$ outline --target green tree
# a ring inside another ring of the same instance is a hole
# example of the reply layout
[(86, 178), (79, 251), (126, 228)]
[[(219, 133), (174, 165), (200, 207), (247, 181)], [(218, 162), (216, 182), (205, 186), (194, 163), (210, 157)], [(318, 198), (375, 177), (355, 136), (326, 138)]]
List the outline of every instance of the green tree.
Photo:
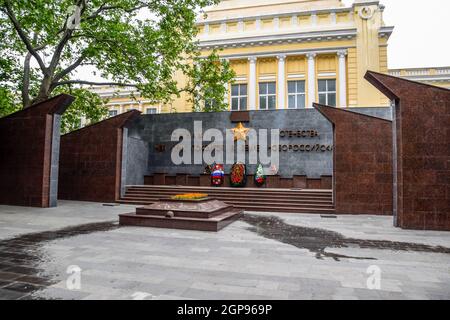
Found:
[(8, 88), (2, 86), (1, 88), (0, 86), (0, 118), (12, 113), (18, 110), (19, 109), (17, 105), (14, 101), (14, 97)]
[(205, 58), (199, 56), (195, 57), (192, 66), (187, 71), (189, 81), (187, 86), (183, 90), (188, 92), (190, 95), (189, 101), (193, 104), (193, 111), (200, 112), (213, 112), (224, 111), (228, 109), (228, 104), (224, 100), (225, 95), (228, 90), (224, 85), (233, 82), (235, 75), (234, 71), (232, 70), (228, 61), (222, 61), (215, 50), (212, 54)]
[(108, 109), (105, 104), (105, 101), (97, 94), (85, 89), (79, 88), (62, 88), (56, 90), (56, 94), (60, 90), (75, 97), (74, 103), (69, 107), (63, 115), (61, 125), (63, 134), (79, 129), (82, 125), (82, 119), (85, 119), (89, 125), (95, 123), (105, 118), (108, 113)]
[[(191, 90), (194, 101), (217, 96), (219, 90), (229, 78), (228, 74), (198, 77), (198, 69), (195, 65), (186, 62), (199, 60), (198, 48), (194, 38), (197, 34), (196, 17), (205, 6), (216, 4), (220, 0), (19, 0), (0, 0), (0, 36), (8, 41), (0, 41), (0, 86), (21, 99), (23, 108), (45, 100), (60, 92), (69, 92), (71, 88), (83, 85), (106, 85), (135, 87), (142, 96), (153, 102), (167, 103), (181, 92), (173, 75), (180, 71), (187, 75), (197, 76), (196, 83), (213, 93), (207, 94), (200, 90)], [(77, 70), (86, 66), (94, 67), (101, 78), (109, 80), (99, 82), (82, 80), (77, 75)], [(202, 70), (216, 72), (221, 69), (226, 70), (228, 64), (221, 62), (217, 66), (217, 56), (201, 60)], [(210, 70), (204, 63), (213, 62), (214, 66)], [(197, 81), (203, 79), (207, 81), (206, 85)]]

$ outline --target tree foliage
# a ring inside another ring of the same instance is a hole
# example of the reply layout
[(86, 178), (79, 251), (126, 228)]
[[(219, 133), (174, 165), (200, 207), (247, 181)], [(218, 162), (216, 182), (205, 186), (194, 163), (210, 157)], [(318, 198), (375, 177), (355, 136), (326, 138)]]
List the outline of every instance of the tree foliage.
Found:
[(14, 97), (8, 89), (8, 88), (4, 87), (0, 87), (0, 118), (10, 114), (18, 110), (19, 109), (17, 104), (15, 104), (14, 99)]
[(226, 111), (228, 108), (228, 103), (224, 102), (224, 98), (228, 89), (225, 85), (231, 82), (235, 76), (234, 72), (231, 68), (229, 62), (225, 61), (221, 61), (216, 51), (214, 51), (211, 55), (206, 58), (198, 57), (194, 58), (193, 67), (188, 70), (188, 74), (189, 82), (185, 90), (190, 93), (190, 101), (193, 105), (193, 111), (213, 112), (222, 111)]
[[(69, 91), (77, 85), (110, 85), (135, 87), (142, 96), (154, 103), (168, 103), (184, 89), (193, 94), (192, 100), (200, 104), (200, 100), (216, 97), (224, 83), (230, 78), (227, 64), (219, 61), (217, 55), (201, 60), (195, 38), (197, 34), (196, 17), (203, 7), (218, 3), (218, 0), (15, 0), (0, 0), (0, 36), (8, 41), (0, 41), (0, 86), (22, 101), (23, 108), (47, 99), (58, 93)], [(174, 76), (178, 71), (195, 78), (188, 84), (194, 84), (210, 92), (188, 88), (179, 88)], [(87, 66), (94, 67), (104, 81), (97, 82), (77, 77), (77, 70)], [(89, 104), (98, 99), (92, 95)], [(88, 95), (84, 93), (83, 98), (87, 102)], [(200, 72), (211, 72), (211, 74), (200, 74)], [(197, 65), (189, 63), (198, 61)]]
[(108, 109), (105, 104), (105, 101), (96, 94), (86, 89), (78, 88), (71, 88), (67, 89), (57, 89), (69, 94), (75, 97), (75, 100), (62, 116), (61, 130), (63, 134), (76, 130), (82, 127), (83, 121), (87, 124), (93, 124), (105, 118), (108, 113)]

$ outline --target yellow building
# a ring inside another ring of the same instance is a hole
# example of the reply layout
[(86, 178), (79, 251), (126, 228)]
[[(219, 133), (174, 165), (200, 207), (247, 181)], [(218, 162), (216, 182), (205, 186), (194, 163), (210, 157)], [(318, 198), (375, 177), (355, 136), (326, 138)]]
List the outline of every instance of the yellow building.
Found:
[(340, 107), (367, 106), (387, 106), (388, 102), (380, 93), (363, 79), (366, 69), (387, 73), (387, 41), (394, 28), (385, 26), (383, 20), (383, 6), (377, 1), (365, 1), (357, 0), (351, 7), (347, 7), (339, 0), (227, 0), (214, 7), (207, 10), (207, 18), (199, 21), (200, 34), (199, 38), (202, 51), (206, 56), (212, 49), (222, 49), (221, 56), (229, 60), (237, 75), (236, 84), (232, 86), (228, 99), (232, 110), (274, 109), (311, 107), (314, 101)]
[(162, 104), (153, 104), (148, 100), (141, 97), (134, 87), (124, 87), (102, 86), (100, 87), (90, 87), (89, 90), (98, 94), (102, 98), (107, 101), (107, 106), (109, 110), (109, 116), (114, 116), (134, 109), (146, 114), (153, 114), (165, 112), (170, 112), (163, 109)]
[[(394, 28), (383, 23), (383, 6), (378, 1), (362, 0), (355, 0), (352, 6), (347, 7), (339, 0), (223, 0), (220, 4), (206, 9), (207, 17), (198, 19), (199, 34), (198, 39), (202, 55), (206, 56), (215, 49), (219, 50), (220, 57), (228, 60), (236, 74), (233, 84), (228, 84), (228, 94), (224, 98), (231, 110), (257, 110), (295, 108), (311, 108), (313, 101), (342, 108), (349, 107), (369, 107), (388, 106), (390, 102), (363, 78), (368, 69), (388, 74), (387, 50), (388, 40)], [(130, 98), (131, 89), (121, 89), (118, 97), (113, 97), (114, 88), (100, 88), (101, 96), (110, 98), (109, 106), (112, 115), (134, 108), (146, 113), (158, 112), (190, 112), (192, 108), (185, 95), (168, 105), (151, 105), (144, 99), (138, 98), (139, 103)], [(393, 73), (407, 76), (409, 71), (392, 70)], [(186, 80), (177, 75), (179, 83), (184, 84)]]
[(448, 67), (422, 68), (413, 68), (397, 69), (393, 69), (389, 70), (389, 74), (393, 76), (401, 77), (407, 79), (412, 80), (450, 89), (450, 66)]

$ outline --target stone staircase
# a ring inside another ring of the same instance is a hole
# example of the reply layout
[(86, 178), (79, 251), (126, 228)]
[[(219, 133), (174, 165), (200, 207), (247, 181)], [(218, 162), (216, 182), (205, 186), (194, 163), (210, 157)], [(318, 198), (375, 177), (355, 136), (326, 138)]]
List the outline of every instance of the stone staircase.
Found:
[(212, 198), (217, 199), (234, 206), (236, 208), (248, 211), (277, 212), (334, 214), (334, 209), (332, 197), (332, 190), (279, 189), (234, 188), (222, 187), (199, 187), (177, 186), (158, 186), (154, 185), (148, 186), (143, 186), (127, 186), (125, 196), (117, 202), (124, 204), (137, 204), (146, 205), (154, 203), (161, 199), (167, 199), (174, 195), (186, 193), (206, 193)]

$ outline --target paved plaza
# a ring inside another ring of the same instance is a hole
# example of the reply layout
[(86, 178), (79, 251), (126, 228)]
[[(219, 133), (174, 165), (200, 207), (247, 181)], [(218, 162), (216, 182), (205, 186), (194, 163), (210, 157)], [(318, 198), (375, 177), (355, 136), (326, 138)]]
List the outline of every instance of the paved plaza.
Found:
[(368, 216), (324, 216), (309, 214), (288, 214), (246, 213), (243, 218), (218, 233), (118, 226), (118, 214), (134, 211), (134, 206), (105, 206), (95, 203), (60, 201), (58, 208), (42, 209), (0, 206), (0, 299), (450, 299), (450, 232), (409, 231), (392, 227), (392, 217)]

